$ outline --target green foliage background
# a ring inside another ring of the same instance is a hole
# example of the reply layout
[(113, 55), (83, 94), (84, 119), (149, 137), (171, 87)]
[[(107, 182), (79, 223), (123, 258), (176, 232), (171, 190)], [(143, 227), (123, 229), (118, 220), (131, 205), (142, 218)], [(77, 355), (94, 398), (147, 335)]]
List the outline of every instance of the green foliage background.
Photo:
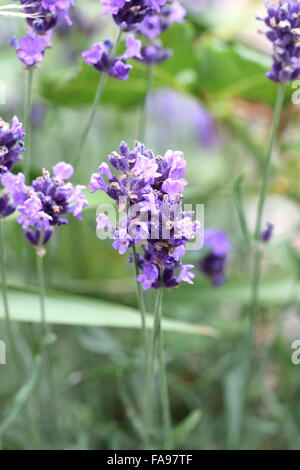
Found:
[[(244, 243), (234, 204), (233, 187), (241, 172), (246, 169), (244, 184), (246, 207), (251, 222), (251, 203), (257, 194), (276, 86), (264, 77), (271, 61), (253, 18), (262, 3), (248, 0), (242, 13), (232, 14), (232, 22), (223, 19), (221, 11), (190, 14), (186, 24), (176, 25), (163, 35), (164, 46), (174, 49), (173, 58), (155, 68), (154, 89), (168, 88), (199, 102), (210, 111), (217, 123), (219, 142), (214, 149), (206, 149), (187, 132), (180, 132), (180, 143), (170, 115), (171, 131), (163, 139), (149, 116), (146, 144), (158, 153), (180, 146), (188, 162), (187, 202), (205, 204), (205, 225), (228, 231), (232, 246), (227, 283), (216, 291), (199, 272), (194, 286), (183, 286), (164, 295), (164, 308), (167, 364), (176, 447), (187, 449), (249, 448), (254, 449), (298, 449), (300, 420), (299, 387), (300, 368), (291, 363), (291, 340), (300, 338), (299, 298), (300, 272), (299, 226), (300, 172), (299, 107), (291, 104), (292, 87), (288, 89), (272, 177), (270, 197), (275, 197), (276, 207), (273, 212), (282, 222), (273, 241), (266, 249), (261, 294), (261, 313), (256, 333), (255, 368), (249, 388), (245, 419), (241, 426), (242, 406), (240, 399), (242, 351), (249, 312), (251, 251)], [(57, 234), (48, 250), (46, 273), (48, 290), (47, 315), (56, 336), (51, 351), (56, 394), (49, 407), (47, 400), (47, 384), (36, 379), (40, 365), (35, 358), (38, 308), (33, 254), (25, 272), (25, 246), (20, 228), (12, 216), (6, 224), (9, 295), (20, 357), (26, 372), (18, 374), (8, 359), (8, 367), (0, 366), (0, 433), (3, 449), (134, 449), (142, 447), (142, 423), (139, 409), (143, 385), (140, 371), (142, 354), (133, 273), (125, 255), (121, 258), (108, 241), (99, 241), (95, 233), (95, 216), (97, 207), (106, 196), (91, 196), (84, 223), (73, 221)], [(102, 18), (97, 0), (76, 0), (80, 10), (98, 25), (93, 39), (75, 29), (63, 38), (57, 34), (44, 62), (34, 75), (34, 101), (45, 105), (47, 112), (43, 121), (34, 131), (32, 141), (33, 166), (32, 178), (61, 159), (73, 163), (77, 142), (99, 79), (95, 70), (82, 64), (79, 54), (95, 40), (116, 35), (116, 27)], [(109, 80), (76, 177), (78, 183), (87, 184), (90, 175), (123, 138), (131, 145), (136, 138), (145, 94), (145, 67), (137, 63), (127, 82)], [(26, 71), (22, 70), (12, 48), (7, 46), (6, 37), (13, 33), (19, 36), (24, 30), (24, 22), (0, 19), (5, 26), (0, 45), (1, 61), (1, 78), (7, 85), (7, 104), (1, 108), (1, 116), (9, 121), (13, 113), (22, 116)], [(199, 324), (218, 330), (218, 337), (203, 335)], [(192, 252), (187, 259), (198, 266), (200, 254)], [(149, 313), (154, 303), (151, 291), (146, 297)], [(6, 339), (2, 322), (0, 339)], [(4, 315), (0, 305), (0, 319)]]

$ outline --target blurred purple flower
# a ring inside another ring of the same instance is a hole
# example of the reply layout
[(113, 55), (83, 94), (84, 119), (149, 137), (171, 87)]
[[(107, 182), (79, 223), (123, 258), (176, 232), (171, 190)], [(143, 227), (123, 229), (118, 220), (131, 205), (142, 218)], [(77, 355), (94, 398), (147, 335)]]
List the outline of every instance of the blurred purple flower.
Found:
[(210, 228), (205, 230), (204, 239), (204, 245), (208, 252), (202, 259), (200, 262), (200, 269), (204, 275), (208, 277), (211, 281), (214, 286), (218, 286), (222, 285), (225, 281), (225, 274), (224, 274), (227, 258), (229, 254), (230, 250), (230, 244), (226, 233), (224, 232)]
[(44, 56), (46, 48), (51, 47), (51, 31), (44, 36), (38, 35), (33, 31), (29, 30), (27, 34), (18, 40), (14, 37), (10, 40), (10, 45), (16, 49), (17, 56), (26, 68), (33, 68), (44, 59)]
[(174, 139), (180, 140), (181, 135), (183, 139), (188, 135), (190, 139), (192, 137), (203, 146), (207, 148), (213, 148), (217, 143), (218, 139), (218, 135), (216, 123), (211, 115), (199, 101), (186, 95), (177, 92), (172, 89), (166, 88), (161, 88), (151, 94), (151, 99), (148, 100), (147, 107), (154, 129), (155, 134), (162, 134), (162, 139), (174, 141)]
[(266, 229), (262, 232), (261, 239), (263, 243), (267, 244), (271, 239), (273, 235), (274, 229), (274, 224), (268, 221)]

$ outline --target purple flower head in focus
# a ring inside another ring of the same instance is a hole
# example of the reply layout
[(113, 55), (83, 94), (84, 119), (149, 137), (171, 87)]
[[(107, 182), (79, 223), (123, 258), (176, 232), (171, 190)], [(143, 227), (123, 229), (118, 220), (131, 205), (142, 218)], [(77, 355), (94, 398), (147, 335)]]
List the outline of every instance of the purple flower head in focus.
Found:
[(68, 223), (67, 215), (71, 214), (78, 219), (82, 220), (81, 212), (88, 204), (86, 198), (82, 191), (84, 187), (79, 185), (73, 186), (71, 182), (65, 181), (71, 179), (73, 174), (73, 167), (65, 162), (59, 162), (53, 168), (53, 176), (46, 170), (43, 171), (43, 175), (39, 177), (32, 182), (31, 186), (27, 187), (23, 184), (15, 194), (13, 198), (19, 198), (19, 205), (18, 209), (20, 214), (17, 221), (21, 225), (25, 232), (26, 236), (30, 242), (37, 245), (47, 243), (51, 238), (53, 227), (63, 225)]
[(25, 66), (25, 68), (33, 68), (44, 59), (45, 49), (51, 47), (51, 31), (43, 36), (36, 34), (33, 30), (29, 30), (27, 34), (18, 40), (15, 38), (11, 38), (10, 45), (14, 47), (16, 51), (17, 56), (20, 60)]
[(97, 173), (92, 174), (89, 187), (92, 192), (105, 191), (115, 202), (118, 210), (123, 215), (116, 227), (112, 226), (105, 214), (99, 214), (97, 218), (97, 229), (104, 229), (109, 231), (114, 239), (113, 246), (120, 254), (124, 254), (130, 248), (135, 245), (141, 248), (136, 255), (140, 272), (137, 279), (142, 285), (143, 289), (166, 287), (176, 287), (182, 282), (192, 283), (194, 275), (191, 271), (193, 265), (183, 265), (181, 260), (185, 253), (185, 244), (196, 237), (199, 231), (199, 223), (192, 220), (193, 214), (182, 211), (183, 190), (187, 183), (184, 178), (186, 169), (186, 161), (182, 152), (169, 150), (162, 156), (156, 156), (151, 150), (147, 150), (142, 143), (136, 142), (134, 148), (130, 149), (125, 142), (121, 142), (119, 152), (112, 152), (109, 158), (110, 167), (106, 162), (100, 165)]
[(22, 126), (17, 117), (13, 117), (11, 125), (7, 123), (0, 118), (0, 183), (1, 181), (1, 176), (7, 172), (7, 171), (11, 171), (15, 163), (21, 158), (21, 154), (24, 150), (24, 145), (22, 140), (25, 135), (25, 132)]
[(272, 0), (268, 0), (265, 2), (267, 10), (267, 16), (258, 19), (264, 22), (268, 28), (264, 33), (269, 41), (273, 44), (273, 65), (271, 71), (267, 72), (267, 77), (273, 81), (281, 83), (286, 83), (300, 77), (300, 4), (298, 0), (284, 0), (275, 2)]
[(205, 230), (204, 238), (205, 246), (207, 250), (207, 254), (203, 257), (200, 263), (200, 269), (204, 275), (208, 277), (211, 281), (214, 286), (218, 286), (222, 285), (225, 281), (225, 276), (224, 272), (226, 263), (230, 250), (230, 244), (226, 233), (224, 232), (209, 228)]
[(165, 6), (163, 6), (158, 14), (147, 15), (141, 24), (138, 32), (150, 40), (154, 40), (171, 26), (175, 23), (181, 23), (185, 20), (186, 11), (184, 7), (177, 1), (172, 2), (168, 2)]

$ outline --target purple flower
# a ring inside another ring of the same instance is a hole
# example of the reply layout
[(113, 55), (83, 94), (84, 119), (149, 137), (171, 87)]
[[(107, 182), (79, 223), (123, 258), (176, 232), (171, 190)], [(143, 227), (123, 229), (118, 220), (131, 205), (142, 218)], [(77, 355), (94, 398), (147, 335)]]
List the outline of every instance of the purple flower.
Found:
[(25, 66), (27, 68), (33, 68), (44, 59), (45, 49), (51, 46), (51, 32), (44, 36), (37, 35), (33, 30), (29, 30), (27, 35), (18, 40), (14, 38), (10, 41), (10, 45), (12, 45), (16, 50), (17, 56)]
[(269, 40), (273, 45), (273, 65), (271, 71), (267, 72), (267, 77), (276, 82), (285, 83), (300, 77), (300, 45), (299, 41), (300, 37), (300, 3), (296, 0), (287, 0), (281, 1), (275, 4), (274, 1), (266, 0), (267, 15), (263, 18), (257, 18), (263, 21), (269, 29), (264, 33)]
[(12, 170), (15, 163), (20, 160), (21, 154), (24, 150), (24, 145), (22, 140), (25, 135), (24, 129), (23, 128), (17, 117), (13, 117), (11, 126), (0, 118), (0, 181), (2, 175), (8, 171)]
[(176, 2), (168, 3), (159, 11), (158, 15), (146, 16), (141, 24), (140, 28), (139, 33), (151, 40), (155, 39), (166, 30), (174, 23), (181, 23), (185, 20), (186, 10), (179, 2), (175, 1)]
[(132, 69), (133, 67), (125, 62), (124, 60), (117, 58), (115, 59), (114, 59), (109, 70), (109, 75), (121, 81), (123, 80), (127, 80), (128, 78), (129, 73)]
[(70, 6), (74, 4), (74, 0), (20, 0), (20, 2), (24, 7), (24, 12), (30, 15), (36, 17), (27, 18), (27, 22), (31, 27), (37, 34), (43, 34), (50, 30), (56, 26), (58, 22), (63, 21), (70, 25), (71, 21), (69, 16), (69, 12)]
[(101, 43), (94, 44), (89, 51), (88, 49), (81, 54), (84, 60), (87, 65), (94, 65), (95, 69), (101, 72), (106, 70), (110, 62), (111, 58), (111, 50), (114, 44), (108, 40), (106, 40)]
[[(141, 243), (141, 250), (137, 252), (138, 260), (138, 265), (142, 272), (137, 278), (143, 285), (143, 289), (156, 288), (162, 286), (170, 288), (178, 286), (182, 281), (191, 283), (194, 276), (190, 271), (191, 265), (183, 266), (181, 259), (185, 253), (185, 246), (188, 241), (194, 239), (199, 230), (199, 224), (192, 220), (193, 214), (182, 211), (182, 191), (187, 182), (183, 179), (186, 169), (186, 163), (182, 152), (168, 150), (164, 156), (155, 156), (151, 150), (146, 150), (142, 143), (136, 142), (132, 151), (125, 142), (121, 142), (119, 152), (112, 152), (108, 160), (118, 174), (113, 174), (106, 163), (101, 164), (98, 169), (98, 173), (92, 175), (89, 187), (93, 193), (98, 190), (105, 191), (116, 203), (118, 210), (122, 215), (126, 210), (126, 216), (122, 217), (115, 229), (111, 227), (106, 214), (100, 214), (97, 218), (97, 229), (109, 228), (114, 238), (113, 246), (122, 255), (132, 246)], [(169, 185), (173, 184), (172, 191), (169, 191)]]
[(179, 273), (177, 277), (177, 281), (178, 283), (183, 282), (190, 283), (188, 284), (193, 284), (193, 279), (195, 278), (195, 274), (192, 272), (189, 271), (195, 267), (192, 265), (182, 265), (180, 268), (180, 269)]
[(113, 43), (107, 39), (101, 43), (94, 44), (90, 50), (87, 50), (82, 53), (84, 60), (87, 65), (93, 65), (95, 69), (100, 72), (104, 72), (111, 76), (120, 80), (127, 80), (129, 72), (132, 70), (132, 65), (127, 64), (127, 60), (135, 55), (140, 56), (141, 43), (132, 36), (127, 39), (126, 49), (123, 55), (113, 58), (111, 51), (113, 47)]
[(15, 210), (15, 206), (12, 202), (9, 194), (4, 192), (2, 195), (0, 193), (0, 219), (6, 217), (7, 217), (12, 214)]
[(262, 232), (261, 239), (263, 243), (267, 244), (271, 239), (273, 235), (274, 229), (274, 227), (273, 223), (269, 222), (268, 221), (266, 229)]
[(202, 259), (200, 263), (200, 268), (203, 274), (209, 278), (214, 286), (218, 286), (222, 285), (225, 281), (225, 277), (224, 272), (227, 259), (228, 255), (230, 251), (230, 244), (227, 236), (225, 232), (220, 231), (213, 229), (206, 229), (204, 234), (205, 248), (209, 251)]
[[(53, 227), (62, 225), (68, 222), (66, 215), (71, 214), (78, 219), (82, 220), (81, 212), (88, 204), (86, 198), (82, 191), (84, 187), (80, 185), (73, 186), (71, 182), (65, 182), (73, 176), (73, 170), (72, 166), (63, 162), (60, 162), (53, 167), (53, 176), (46, 170), (43, 171), (43, 175), (34, 180), (31, 186), (27, 187), (20, 182), (19, 190), (16, 191), (18, 200), (22, 201), (18, 209), (20, 214), (17, 220), (22, 226), (29, 241), (33, 242), (34, 238), (32, 231), (41, 233), (42, 239), (41, 244), (46, 240), (50, 240)], [(49, 234), (43, 236), (44, 231)], [(6, 184), (12, 184), (9, 180)]]
[(148, 65), (154, 65), (154, 64), (163, 62), (169, 58), (170, 58), (173, 53), (173, 51), (169, 49), (163, 49), (160, 43), (156, 44), (152, 44), (148, 45), (142, 47), (140, 57), (135, 57), (139, 60), (144, 63)]
[(143, 274), (138, 275), (137, 280), (138, 282), (142, 283), (142, 286), (143, 290), (147, 290), (152, 287), (153, 284), (155, 284), (159, 276), (159, 272), (157, 267), (153, 264), (142, 264), (141, 269), (142, 267)]

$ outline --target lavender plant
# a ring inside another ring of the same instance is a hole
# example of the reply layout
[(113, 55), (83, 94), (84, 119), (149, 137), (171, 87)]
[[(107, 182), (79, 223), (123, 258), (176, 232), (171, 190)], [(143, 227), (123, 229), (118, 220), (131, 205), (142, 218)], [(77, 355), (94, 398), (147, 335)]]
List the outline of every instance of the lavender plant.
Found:
[[(127, 80), (132, 67), (127, 61), (133, 58), (150, 66), (168, 59), (173, 51), (163, 49), (159, 41), (144, 45), (133, 36), (137, 34), (154, 40), (164, 31), (174, 23), (183, 21), (185, 14), (184, 8), (177, 2), (171, 2), (167, 0), (126, 0), (122, 1), (106, 0), (99, 0), (104, 7), (104, 14), (111, 14), (119, 29), (118, 37), (115, 43), (107, 39), (101, 43), (97, 43), (82, 53), (86, 65), (93, 65), (101, 74), (89, 116), (83, 130), (74, 161), (75, 165), (80, 161), (84, 146), (95, 117), (98, 105), (105, 88), (108, 75), (119, 80)], [(126, 51), (120, 56), (116, 56), (119, 48), (123, 33), (131, 33), (126, 40)], [(141, 130), (138, 137), (142, 141), (145, 127), (143, 115)], [(146, 96), (150, 88), (151, 77), (146, 82)]]
[[(109, 158), (109, 164), (118, 173), (113, 173), (107, 163), (100, 164), (98, 171), (92, 175), (89, 187), (93, 193), (99, 190), (107, 193), (110, 198), (114, 200), (117, 209), (122, 215), (116, 226), (112, 225), (107, 215), (101, 212), (97, 217), (97, 230), (107, 230), (114, 240), (112, 245), (122, 256), (132, 247), (134, 255), (128, 261), (136, 263), (137, 282), (141, 284), (143, 290), (157, 289), (157, 297), (154, 316), (153, 336), (150, 353), (148, 357), (147, 398), (149, 404), (152, 399), (152, 382), (155, 360), (155, 351), (158, 346), (161, 393), (165, 434), (165, 443), (168, 449), (171, 445), (171, 438), (169, 400), (167, 392), (163, 356), (163, 340), (161, 330), (162, 289), (177, 287), (184, 281), (192, 285), (195, 274), (191, 271), (194, 266), (182, 262), (188, 241), (195, 239), (200, 228), (198, 222), (193, 220), (193, 213), (182, 211), (183, 191), (187, 183), (184, 177), (186, 169), (186, 162), (182, 152), (169, 150), (162, 156), (157, 156), (150, 150), (146, 150), (142, 143), (136, 142), (132, 151), (125, 142), (121, 142), (119, 153), (113, 151)], [(146, 331), (145, 311), (141, 311), (144, 336)], [(149, 411), (151, 417), (152, 407)], [(148, 338), (144, 337), (146, 343)]]
[(24, 171), (27, 179), (29, 176), (31, 165), (30, 137), (31, 131), (30, 118), (33, 75), (33, 71), (44, 59), (46, 49), (51, 47), (51, 39), (54, 28), (62, 21), (66, 22), (70, 26), (71, 22), (69, 15), (69, 8), (74, 4), (73, 0), (39, 0), (35, 1), (29, 0), (20, 0), (20, 7), (24, 13), (28, 27), (28, 31), (26, 35), (19, 39), (13, 37), (9, 44), (16, 49), (16, 53), (23, 66), (27, 72), (26, 88), (24, 104), (24, 115), (23, 119), (26, 132), (26, 142), (27, 152), (26, 165)]
[(264, 17), (257, 18), (263, 21), (268, 28), (264, 33), (273, 46), (273, 62), (272, 69), (267, 73), (267, 77), (278, 84), (278, 91), (272, 120), (271, 133), (263, 165), (263, 174), (260, 188), (255, 227), (254, 240), (254, 259), (252, 277), (251, 302), (251, 313), (250, 320), (246, 342), (246, 349), (244, 365), (243, 394), (243, 402), (245, 402), (247, 387), (250, 376), (250, 372), (252, 361), (253, 345), (256, 323), (259, 312), (259, 297), (261, 278), (261, 270), (263, 251), (263, 245), (269, 242), (272, 236), (273, 228), (272, 224), (267, 225), (267, 229), (263, 229), (263, 219), (265, 203), (267, 195), (272, 163), (272, 155), (275, 144), (283, 106), (286, 86), (291, 80), (300, 76), (299, 60), (300, 54), (299, 42), (300, 8), (300, 3), (296, 0), (285, 0), (274, 2), (270, 0), (265, 2), (268, 14)]
[(82, 220), (82, 211), (88, 204), (85, 196), (83, 193), (84, 186), (79, 185), (73, 186), (69, 180), (73, 177), (73, 166), (64, 162), (59, 162), (53, 168), (53, 175), (48, 171), (44, 169), (42, 175), (34, 180), (30, 186), (26, 186), (25, 181), (25, 176), (21, 173), (14, 175), (8, 172), (2, 179), (2, 183), (6, 192), (12, 195), (14, 202), (18, 209), (19, 214), (17, 221), (23, 228), (26, 238), (36, 249), (40, 294), (41, 320), (43, 333), (47, 333), (47, 326), (45, 308), (45, 289), (44, 280), (43, 259), (46, 253), (45, 246), (50, 240), (56, 227), (64, 225), (68, 223), (67, 215), (71, 214), (78, 219)]
[(17, 117), (13, 117), (11, 125), (0, 119), (0, 206), (0, 255), (1, 277), (1, 286), (3, 305), (5, 316), (6, 328), (9, 341), (14, 357), (15, 364), (18, 364), (15, 342), (12, 330), (8, 297), (6, 276), (5, 241), (5, 231), (4, 222), (6, 218), (15, 212), (16, 208), (16, 202), (12, 197), (12, 192), (5, 187), (5, 182), (11, 173), (16, 162), (21, 159), (21, 154), (24, 150), (23, 140), (25, 133), (22, 125), (19, 121)]

